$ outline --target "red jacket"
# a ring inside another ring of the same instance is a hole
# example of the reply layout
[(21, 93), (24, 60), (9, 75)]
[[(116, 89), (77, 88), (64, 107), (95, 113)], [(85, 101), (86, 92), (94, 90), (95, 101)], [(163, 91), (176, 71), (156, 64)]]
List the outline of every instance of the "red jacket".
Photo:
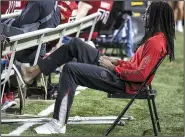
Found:
[[(108, 19), (114, 3), (114, 1), (107, 0), (103, 1), (94, 1), (88, 0), (90, 1), (82, 1), (92, 6), (92, 8), (93, 9), (89, 10), (88, 15), (95, 13), (99, 11), (101, 14), (98, 19), (97, 21), (101, 20), (103, 24), (106, 24)], [(90, 30), (89, 32), (85, 32), (81, 34), (80, 33), (80, 37), (85, 38), (87, 40), (89, 36), (89, 34)], [(97, 38), (98, 34), (97, 30), (96, 32), (96, 27), (92, 35), (92, 40), (95, 40)], [(96, 26), (98, 25), (97, 23)]]
[(92, 7), (92, 8), (88, 13), (88, 15), (95, 13), (98, 11), (102, 13), (101, 14), (99, 18), (99, 20), (102, 20), (104, 24), (106, 24), (106, 20), (107, 22), (109, 16), (112, 9), (112, 8), (114, 1), (110, 1), (106, 0), (108, 1), (83, 1), (91, 5)]
[(1, 1), (1, 14), (5, 14), (12, 13), (17, 11), (21, 11), (25, 6), (27, 2), (26, 0), (22, 1), (19, 1), (12, 0), (8, 1)]
[(61, 23), (67, 23), (75, 21), (75, 19), (77, 15), (78, 6), (76, 2), (74, 1), (60, 1), (62, 0), (58, 1), (58, 6), (60, 10), (60, 12), (65, 18), (65, 20), (62, 20)]
[[(120, 60), (114, 69), (116, 73), (118, 73), (121, 79), (127, 81), (130, 81), (130, 85), (126, 81), (126, 92), (130, 94), (135, 94), (137, 89), (142, 85), (137, 83), (132, 83), (135, 82), (143, 82), (145, 81), (147, 77), (158, 62), (167, 52), (166, 41), (166, 39), (163, 33), (161, 31), (154, 36), (150, 38), (140, 47), (138, 49), (135, 54), (130, 60), (131, 61), (127, 62)], [(152, 76), (149, 80), (147, 84), (148, 85), (150, 84), (154, 76)]]

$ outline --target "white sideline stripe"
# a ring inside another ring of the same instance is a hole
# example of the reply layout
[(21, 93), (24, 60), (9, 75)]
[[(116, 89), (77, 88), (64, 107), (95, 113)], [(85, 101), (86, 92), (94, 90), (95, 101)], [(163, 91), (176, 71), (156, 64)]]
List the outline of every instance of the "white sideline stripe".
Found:
[(37, 115), (41, 116), (47, 116), (53, 112), (54, 110), (54, 106), (55, 104), (54, 103), (52, 104), (46, 109), (42, 111)]
[(87, 89), (87, 87), (82, 86), (78, 86), (76, 90), (79, 91)]
[(16, 136), (14, 135), (19, 136), (20, 136), (20, 134), (24, 132), (26, 130), (32, 126), (36, 124), (37, 123), (25, 123), (27, 124), (23, 124), (23, 125), (19, 127), (15, 130), (8, 134), (7, 136)]
[(77, 95), (81, 93), (80, 91), (76, 91), (75, 94), (76, 95)]
[[(1, 134), (1, 136), (9, 136), (9, 134)], [(16, 135), (11, 135), (14, 136), (18, 136)]]
[[(15, 135), (19, 136), (21, 134), (26, 130), (36, 124), (38, 123), (33, 122), (35, 123), (28, 123), (24, 124), (16, 129), (7, 135), (13, 135), (11, 136)], [(54, 103), (52, 104), (44, 110), (39, 113), (38, 115), (41, 116), (47, 116), (53, 112), (54, 110)]]
[[(34, 125), (38, 123), (39, 122), (34, 122), (32, 123), (28, 123), (24, 124), (8, 134), (5, 135), (10, 136), (16, 136), (14, 135), (19, 136), (23, 133), (23, 132)], [(38, 115), (41, 116), (47, 116), (51, 114), (54, 110), (54, 107), (55, 103), (52, 104), (47, 108), (39, 113)], [(75, 94), (76, 95), (80, 94), (80, 91), (76, 91)]]

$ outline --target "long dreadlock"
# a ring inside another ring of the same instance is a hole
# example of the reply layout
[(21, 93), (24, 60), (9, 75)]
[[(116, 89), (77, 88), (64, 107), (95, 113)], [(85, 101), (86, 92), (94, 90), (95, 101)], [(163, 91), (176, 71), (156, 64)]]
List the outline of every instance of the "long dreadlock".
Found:
[(175, 23), (173, 10), (169, 4), (165, 2), (159, 1), (157, 2), (152, 2), (148, 9), (147, 14), (149, 15), (148, 26), (145, 27), (145, 35), (139, 45), (141, 45), (147, 41), (145, 40), (147, 40), (151, 37), (156, 33), (160, 31), (163, 32), (167, 40), (167, 52), (169, 56), (170, 61), (174, 61), (175, 60), (174, 49), (175, 30)]

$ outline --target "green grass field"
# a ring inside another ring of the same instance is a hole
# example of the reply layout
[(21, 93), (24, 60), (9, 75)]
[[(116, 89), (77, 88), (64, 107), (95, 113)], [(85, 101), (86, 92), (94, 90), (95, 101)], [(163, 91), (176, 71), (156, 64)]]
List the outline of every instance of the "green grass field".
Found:
[[(176, 36), (175, 47), (175, 54), (176, 58), (175, 62), (170, 63), (167, 57), (160, 67), (157, 72), (153, 82), (153, 88), (158, 91), (156, 102), (160, 119), (161, 127), (162, 131), (158, 136), (184, 136), (184, 67), (184, 36), (178, 32)], [(80, 94), (76, 96), (73, 104), (71, 112), (71, 116), (101, 116), (118, 115), (129, 100), (113, 99), (108, 99), (106, 93), (98, 91), (95, 91), (91, 89), (87, 89)], [(153, 136), (153, 131), (148, 109), (147, 105), (147, 101), (140, 100), (136, 100), (128, 112), (131, 115), (135, 118), (133, 121), (125, 121), (126, 123), (125, 127), (118, 126), (112, 131), (111, 136)], [(68, 125), (66, 134), (58, 135), (56, 136), (103, 136), (110, 125)], [(31, 102), (27, 103), (24, 113), (28, 114), (37, 114), (52, 103), (50, 102), (39, 101), (41, 102)], [(1, 134), (7, 134), (17, 128), (18, 124), (10, 124), (12, 125), (2, 124), (1, 127)], [(27, 130), (21, 135), (28, 136), (38, 136), (33, 129), (37, 126), (32, 127)]]

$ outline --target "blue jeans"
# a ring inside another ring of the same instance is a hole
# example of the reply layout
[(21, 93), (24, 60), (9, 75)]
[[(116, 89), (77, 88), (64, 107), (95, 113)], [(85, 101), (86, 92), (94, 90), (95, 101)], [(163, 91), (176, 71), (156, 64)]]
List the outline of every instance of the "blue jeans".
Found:
[[(133, 49), (134, 51), (133, 44), (133, 33), (132, 24), (132, 20), (130, 16), (128, 16), (127, 21), (125, 24), (124, 28), (122, 29), (118, 35), (118, 40), (120, 41), (124, 41), (121, 43), (122, 47), (123, 49), (124, 47), (127, 56), (130, 57), (132, 57), (134, 54)], [(123, 31), (125, 31), (126, 35), (124, 38), (122, 35)]]

